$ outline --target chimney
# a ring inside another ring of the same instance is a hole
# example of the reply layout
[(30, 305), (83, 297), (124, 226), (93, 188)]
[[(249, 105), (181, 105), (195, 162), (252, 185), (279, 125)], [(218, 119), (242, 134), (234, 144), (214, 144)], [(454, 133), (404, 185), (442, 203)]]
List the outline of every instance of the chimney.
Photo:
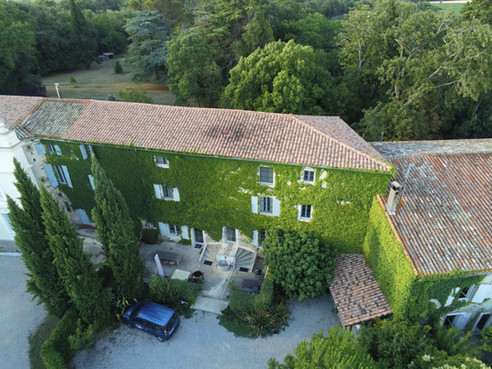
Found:
[(399, 202), (399, 196), (401, 189), (401, 187), (399, 183), (395, 181), (390, 181), (390, 189), (386, 205), (387, 210), (390, 215), (394, 215), (396, 211), (397, 206)]

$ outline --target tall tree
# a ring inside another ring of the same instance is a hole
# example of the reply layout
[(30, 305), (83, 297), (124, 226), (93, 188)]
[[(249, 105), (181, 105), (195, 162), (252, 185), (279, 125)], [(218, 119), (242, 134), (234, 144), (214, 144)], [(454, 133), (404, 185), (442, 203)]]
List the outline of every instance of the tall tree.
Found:
[(168, 85), (171, 93), (176, 95), (176, 105), (188, 105), (188, 101), (193, 98), (198, 106), (215, 107), (223, 88), (221, 73), (219, 68), (213, 60), (212, 48), (207, 43), (203, 37), (193, 32), (186, 32), (181, 34), (168, 43), (168, 56), (166, 61), (168, 68)]
[(322, 244), (317, 237), (303, 232), (274, 230), (268, 230), (266, 238), (263, 243), (265, 259), (274, 282), (283, 287), (286, 294), (289, 298), (296, 298), (301, 301), (307, 298), (319, 296), (326, 293), (326, 280), (330, 278), (336, 265), (336, 261), (334, 258), (334, 251), (326, 245)]
[(289, 353), (285, 358), (284, 363), (279, 363), (274, 359), (270, 359), (268, 363), (269, 369), (290, 369), (313, 368), (327, 369), (338, 368), (365, 369), (375, 369), (379, 367), (362, 346), (358, 344), (357, 340), (351, 332), (338, 327), (329, 329), (328, 337), (323, 337), (322, 331), (314, 335), (310, 341), (303, 341), (294, 350), (295, 356)]
[(70, 9), (71, 31), (71, 42), (75, 55), (79, 60), (82, 63), (89, 69), (92, 63), (92, 62), (96, 60), (97, 54), (97, 44), (94, 30), (85, 18), (82, 12), (77, 5), (74, 0), (69, 0)]
[(119, 190), (114, 186), (112, 182), (106, 175), (103, 169), (93, 154), (92, 159), (92, 172), (94, 177), (95, 191), (95, 199), (96, 205), (93, 209), (92, 214), (97, 226), (97, 233), (105, 248), (105, 252), (108, 258), (108, 262), (118, 286), (118, 290), (121, 295), (126, 298), (137, 298), (141, 297), (145, 267), (140, 257), (138, 241), (133, 231), (133, 222), (126, 202)]
[(195, 4), (193, 0), (130, 0), (129, 4), (133, 9), (141, 11), (145, 10), (156, 11), (163, 17), (170, 26), (173, 31), (177, 30), (185, 26), (191, 22), (193, 17), (192, 10), (194, 8)]
[(12, 198), (7, 197), (10, 218), (15, 234), (15, 240), (17, 247), (21, 250), (23, 260), (29, 272), (27, 284), (27, 290), (39, 299), (40, 303), (44, 304), (48, 312), (58, 317), (62, 316), (69, 307), (69, 297), (66, 292), (63, 284), (58, 275), (55, 265), (53, 264), (54, 256), (47, 241), (41, 214), (40, 192), (18, 161), (14, 158), (14, 175), (16, 179), (15, 185), (20, 194), (21, 209)]
[(223, 106), (232, 108), (284, 113), (315, 114), (322, 115), (328, 113), (333, 113), (333, 94), (334, 81), (326, 66), (326, 53), (320, 50), (315, 52), (311, 47), (298, 45), (292, 40), (287, 43), (280, 41), (267, 44), (264, 48), (258, 49), (246, 58), (241, 58), (237, 66), (230, 71), (231, 76), (229, 84), (225, 89)]
[(59, 203), (45, 188), (41, 186), (41, 198), (42, 216), (49, 244), (55, 258), (54, 263), (60, 277), (64, 284), (66, 291), (78, 312), (81, 319), (88, 325), (92, 325), (97, 329), (108, 324), (110, 316), (111, 294), (110, 289), (103, 289), (102, 281), (95, 271), (88, 254), (83, 251), (83, 242), (77, 235), (75, 228), (71, 224), (65, 212), (61, 208)]
[(141, 68), (141, 72), (134, 75), (134, 80), (147, 81), (151, 79), (158, 83), (164, 83), (166, 79), (166, 75), (167, 71), (166, 66), (167, 50), (166, 43), (170, 38), (170, 31), (167, 24), (156, 11), (139, 11), (135, 17), (130, 19), (125, 27), (125, 29), (129, 36), (131, 43), (128, 49), (128, 55), (125, 61), (127, 64), (136, 66)]

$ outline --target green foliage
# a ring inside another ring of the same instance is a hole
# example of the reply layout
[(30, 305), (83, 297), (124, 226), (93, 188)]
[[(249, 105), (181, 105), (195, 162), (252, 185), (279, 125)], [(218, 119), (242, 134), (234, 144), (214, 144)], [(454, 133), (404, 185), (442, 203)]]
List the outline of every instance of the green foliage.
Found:
[(48, 312), (58, 317), (62, 316), (70, 305), (68, 296), (53, 263), (54, 256), (48, 244), (41, 215), (40, 193), (18, 161), (14, 158), (14, 174), (16, 181), (15, 185), (20, 194), (21, 209), (12, 198), (7, 197), (10, 218), (15, 234), (15, 240), (17, 247), (21, 250), (24, 263), (29, 272), (29, 279), (27, 283), (27, 290), (39, 299), (39, 303), (43, 303)]
[[(408, 319), (417, 321), (428, 316), (436, 319), (465, 304), (465, 302), (459, 302), (457, 294), (450, 306), (444, 307), (447, 299), (455, 288), (468, 287), (482, 280), (484, 276), (468, 276), (463, 272), (456, 272), (444, 274), (435, 274), (426, 276), (416, 275), (411, 262), (405, 253), (403, 246), (396, 237), (387, 219), (383, 208), (376, 199), (373, 203), (369, 218), (366, 236), (363, 247), (363, 252), (369, 265), (372, 269), (374, 276), (392, 309), (395, 317)], [(430, 300), (436, 300), (441, 304), (439, 308)]]
[(123, 69), (120, 62), (118, 61), (120, 60), (117, 60), (114, 67), (114, 73), (119, 74), (123, 73)]
[(253, 310), (244, 313), (239, 317), (246, 325), (251, 332), (257, 337), (266, 335), (277, 332), (282, 326), (286, 324), (289, 315), (285, 303), (281, 303), (277, 305), (270, 305), (267, 307), (255, 306)]
[(326, 294), (326, 280), (331, 278), (336, 264), (333, 249), (323, 243), (315, 236), (302, 232), (290, 232), (278, 230), (268, 230), (266, 239), (263, 243), (263, 248), (265, 256), (265, 260), (269, 268), (269, 272), (274, 282), (282, 286), (286, 294), (290, 298), (296, 298), (302, 301), (307, 298)]
[(77, 83), (76, 79), (72, 76), (69, 77), (69, 82), (71, 85), (75, 85)]
[[(187, 226), (204, 230), (215, 240), (221, 240), (223, 226), (235, 227), (251, 239), (254, 230), (280, 227), (287, 230), (308, 231), (317, 235), (324, 244), (328, 244), (343, 252), (360, 252), (367, 228), (368, 216), (374, 194), (385, 192), (390, 173), (328, 169), (315, 169), (317, 182), (312, 185), (300, 181), (304, 168), (300, 166), (255, 162), (144, 150), (132, 148), (93, 145), (94, 151), (106, 174), (123, 195), (135, 220), (144, 219), (156, 225), (160, 222)], [(89, 160), (83, 160), (78, 144), (58, 142), (64, 155), (46, 155), (51, 164), (67, 165), (74, 188), (63, 185), (59, 185), (70, 199), (73, 208), (86, 209), (88, 214), (94, 205), (93, 192), (87, 176), (91, 173)], [(251, 213), (251, 198), (252, 194), (272, 196), (282, 199), (280, 209), (280, 218)], [(160, 184), (179, 188), (180, 202), (155, 199), (153, 184)], [(259, 165), (268, 165), (275, 170), (275, 186), (271, 188), (258, 183), (258, 169)], [(297, 204), (312, 204), (314, 211), (311, 222), (298, 221)], [(170, 164), (169, 168), (156, 167), (154, 155), (164, 156)], [(127, 176), (129, 167), (132, 171), (132, 176)]]
[(410, 369), (490, 369), (490, 367), (478, 359), (463, 355), (449, 356), (442, 354), (437, 353), (436, 355), (425, 355), (413, 361), (408, 367)]
[(170, 38), (168, 25), (159, 15), (156, 11), (139, 11), (136, 16), (130, 19), (125, 27), (131, 41), (125, 63), (139, 67), (142, 71), (134, 75), (134, 79), (140, 81), (147, 81), (152, 78), (157, 83), (164, 83), (167, 71), (165, 63), (167, 55), (166, 41)]
[(468, 20), (475, 19), (479, 19), (483, 23), (492, 24), (492, 4), (487, 0), (472, 0), (474, 1), (467, 2), (461, 12), (461, 14), (464, 18)]
[(192, 283), (187, 281), (169, 279), (156, 276), (152, 276), (149, 281), (150, 295), (152, 300), (172, 308), (176, 308), (181, 305), (181, 301), (185, 301), (190, 305), (194, 304), (195, 300), (202, 288), (201, 285)]
[(118, 292), (126, 298), (140, 298), (143, 287), (143, 277), (145, 272), (145, 268), (140, 256), (139, 246), (138, 241), (133, 231), (133, 222), (127, 204), (121, 193), (107, 176), (94, 155), (92, 155), (92, 170), (95, 186), (94, 197), (96, 204), (92, 211), (92, 215), (97, 227), (97, 234), (103, 245), (107, 260), (117, 284)]
[(345, 330), (340, 327), (329, 329), (328, 336), (324, 337), (322, 331), (314, 335), (310, 341), (303, 341), (294, 349), (294, 355), (289, 354), (284, 358), (284, 363), (280, 363), (273, 359), (268, 360), (268, 369), (290, 369), (313, 368), (342, 368), (365, 369), (374, 369), (379, 368), (362, 346), (359, 345), (356, 339), (350, 331)]
[(267, 44), (264, 48), (258, 49), (245, 58), (241, 58), (237, 66), (231, 70), (229, 84), (225, 90), (223, 102), (224, 106), (236, 109), (266, 111), (273, 112), (323, 115), (332, 111), (332, 101), (333, 79), (326, 67), (326, 55), (321, 51), (313, 51), (312, 47), (298, 45), (292, 40), (286, 43), (280, 41)]
[(253, 311), (255, 306), (255, 300), (256, 296), (254, 293), (250, 293), (237, 290), (232, 292), (229, 298), (228, 306), (234, 314), (239, 315)]
[(185, 32), (168, 42), (167, 46), (168, 50), (168, 56), (166, 60), (166, 64), (168, 68), (168, 85), (171, 93), (176, 96), (176, 105), (188, 105), (188, 100), (194, 98), (198, 106), (214, 107), (223, 89), (222, 84), (221, 70), (213, 60), (213, 52), (210, 46), (206, 42), (205, 38), (195, 33), (189, 32)]
[(492, 352), (492, 326), (489, 326), (489, 327), (483, 330), (482, 329), (481, 335), (484, 344), (483, 345), (482, 349), (486, 350), (487, 351)]
[(118, 94), (125, 102), (129, 102), (148, 103), (150, 104), (153, 103), (153, 99), (150, 97), (146, 96), (145, 91), (140, 89), (137, 89), (132, 87), (128, 87), (124, 89), (126, 90), (119, 91)]
[(50, 249), (53, 251), (54, 261), (58, 274), (63, 282), (66, 291), (84, 323), (88, 325), (93, 324), (96, 330), (109, 323), (111, 295), (109, 289), (103, 289), (101, 281), (94, 270), (88, 254), (83, 253), (82, 240), (78, 238), (75, 228), (71, 224), (65, 212), (60, 208), (60, 204), (45, 188), (41, 186), (41, 198), (42, 216)]
[(77, 59), (84, 64), (86, 68), (90, 68), (92, 62), (96, 59), (97, 53), (97, 44), (95, 41), (95, 31), (85, 18), (82, 12), (77, 5), (74, 0), (69, 0), (71, 28), (71, 42), (74, 46), (73, 51)]
[(429, 335), (431, 328), (430, 326), (423, 326), (418, 323), (411, 323), (407, 321), (387, 320), (378, 321), (371, 327), (362, 327), (360, 338), (361, 345), (365, 346), (374, 360), (378, 362), (380, 368), (403, 369), (416, 358), (425, 354), (431, 353), (435, 350), (433, 347), (433, 342)]
[(192, 9), (197, 5), (191, 0), (182, 0), (178, 1), (174, 0), (129, 0), (129, 6), (136, 10), (142, 11), (143, 10), (150, 10), (158, 12), (161, 17), (165, 19), (172, 29), (176, 30), (187, 25), (192, 19)]
[(67, 368), (66, 364), (70, 359), (73, 353), (72, 349), (69, 342), (69, 337), (76, 331), (76, 324), (73, 323), (77, 320), (77, 314), (74, 309), (69, 309), (59, 321), (52, 333), (42, 346), (40, 354), (47, 369), (65, 369)]

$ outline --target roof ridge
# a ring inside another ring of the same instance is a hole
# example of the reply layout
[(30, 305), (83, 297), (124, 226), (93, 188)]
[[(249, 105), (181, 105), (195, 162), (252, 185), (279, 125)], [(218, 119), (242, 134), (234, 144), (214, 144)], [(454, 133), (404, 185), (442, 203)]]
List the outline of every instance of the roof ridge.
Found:
[[(381, 160), (369, 154), (363, 152), (350, 145), (346, 144), (322, 131), (314, 127), (301, 119), (296, 115), (291, 113), (287, 115), (290, 116), (307, 126), (312, 130), (319, 133), (324, 136), (342, 146), (356, 152), (365, 157), (367, 157), (372, 160), (376, 160), (380, 163), (384, 164), (389, 171), (391, 169), (391, 165), (387, 162)], [(339, 116), (314, 116), (317, 117), (327, 117), (341, 119)], [(350, 130), (352, 128), (349, 126)], [(347, 124), (348, 127), (348, 123)]]
[(10, 128), (14, 130), (20, 127), (22, 127), (23, 123), (34, 113), (36, 112), (47, 99), (46, 97), (41, 97), (41, 100), (32, 108), (25, 114), (20, 118), (18, 122)]

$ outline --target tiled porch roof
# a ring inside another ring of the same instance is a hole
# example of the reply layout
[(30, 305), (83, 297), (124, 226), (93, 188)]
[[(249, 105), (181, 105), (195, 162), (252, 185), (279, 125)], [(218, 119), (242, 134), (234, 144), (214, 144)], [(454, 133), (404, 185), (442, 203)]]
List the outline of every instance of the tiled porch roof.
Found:
[[(10, 123), (6, 127), (15, 128), (21, 124), (31, 135), (85, 142), (122, 145), (176, 152), (180, 152), (301, 165), (378, 171), (387, 172), (393, 169), (374, 148), (366, 142), (338, 117), (319, 117), (221, 109), (194, 108), (118, 102), (87, 100), (46, 99), (9, 96), (0, 96), (0, 117), (7, 115)], [(11, 106), (20, 105), (13, 114)]]
[(338, 264), (335, 270), (333, 279), (330, 281), (330, 292), (334, 301), (340, 319), (344, 327), (362, 323), (369, 320), (390, 315), (392, 311), (384, 295), (381, 291), (377, 282), (373, 276), (372, 271), (361, 254), (341, 254), (336, 257)]

